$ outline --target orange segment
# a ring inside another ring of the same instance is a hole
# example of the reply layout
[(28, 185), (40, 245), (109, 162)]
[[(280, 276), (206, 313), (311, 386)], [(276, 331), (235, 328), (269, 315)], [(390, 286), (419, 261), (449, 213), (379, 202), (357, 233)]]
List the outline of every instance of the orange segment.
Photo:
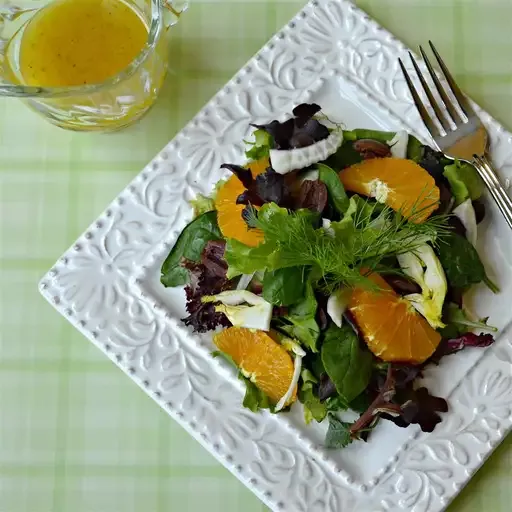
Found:
[[(282, 346), (269, 336), (266, 332), (239, 327), (230, 327), (214, 336), (214, 344), (224, 353), (230, 355), (239, 368), (246, 374), (250, 374), (251, 378), (258, 388), (267, 394), (275, 404), (286, 394), (292, 380), (294, 371), (294, 364), (290, 355)], [(289, 403), (295, 401), (296, 393), (295, 389), (292, 399)]]
[[(218, 224), (223, 235), (227, 238), (233, 238), (249, 246), (256, 246), (264, 239), (261, 230), (249, 229), (241, 216), (244, 206), (236, 204), (237, 197), (244, 192), (245, 188), (236, 175), (232, 175), (223, 186), (219, 189), (215, 202)], [(247, 164), (254, 176), (263, 173), (270, 164), (268, 159), (263, 159)]]
[(341, 180), (346, 190), (376, 198), (415, 223), (422, 223), (437, 209), (440, 197), (440, 192), (433, 179), (428, 172), (412, 160), (395, 158), (376, 158), (366, 160), (342, 170), (339, 174)]
[(349, 305), (349, 309), (353, 316), (370, 350), (377, 356), (386, 361), (421, 363), (433, 354), (441, 340), (441, 335), (431, 327), (425, 319), (417, 313), (407, 300), (397, 295), (380, 275), (373, 273), (369, 277), (381, 290), (374, 290), (358, 288), (353, 291)]

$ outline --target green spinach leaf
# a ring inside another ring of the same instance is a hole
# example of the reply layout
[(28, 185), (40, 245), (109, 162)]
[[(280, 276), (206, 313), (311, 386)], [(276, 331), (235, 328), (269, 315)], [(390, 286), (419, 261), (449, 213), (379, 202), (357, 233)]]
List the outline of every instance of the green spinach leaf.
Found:
[(329, 414), (329, 425), (325, 441), (326, 447), (332, 449), (339, 448), (343, 448), (347, 446), (352, 442), (352, 438), (350, 432), (351, 423), (341, 421), (334, 414)]
[(334, 154), (332, 155), (325, 161), (326, 165), (336, 170), (340, 170), (360, 162), (363, 160), (361, 155), (353, 146), (353, 140), (345, 140), (342, 144)]
[(310, 367), (311, 371), (314, 376), (318, 381), (325, 372), (325, 369), (322, 362), (320, 354), (309, 355)]
[(493, 292), (498, 291), (497, 287), (488, 278), (483, 265), (476, 250), (473, 246), (466, 238), (454, 233), (448, 233), (440, 242), (437, 250), (439, 259), (442, 265), (449, 283), (456, 288), (466, 289), (474, 284), (485, 282)]
[(370, 407), (371, 402), (367, 393), (363, 392), (350, 402), (349, 408), (354, 411), (362, 414)]
[(306, 271), (305, 267), (289, 267), (272, 271), (266, 271), (263, 280), (263, 298), (272, 304), (280, 306), (288, 306), (300, 301), (304, 295), (304, 283)]
[(338, 175), (331, 167), (323, 164), (316, 164), (319, 171), (319, 180), (323, 182), (326, 186), (328, 191), (329, 197), (337, 211), (341, 214), (344, 214), (349, 205), (349, 199)]
[(161, 270), (161, 281), (164, 286), (169, 287), (173, 287), (182, 285), (188, 283), (188, 271), (179, 264), (183, 258), (196, 262), (200, 261), (201, 254), (208, 241), (223, 239), (217, 223), (217, 215), (215, 211), (211, 211), (201, 215), (196, 218), (185, 227), (163, 264)]
[(359, 339), (350, 326), (344, 326), (340, 328), (332, 324), (325, 334), (325, 338), (322, 347), (321, 353), (323, 364), (328, 375), (333, 382), (339, 395), (348, 403), (349, 403), (365, 390), (369, 383), (372, 369), (372, 356), (370, 352), (362, 349), (360, 346)]

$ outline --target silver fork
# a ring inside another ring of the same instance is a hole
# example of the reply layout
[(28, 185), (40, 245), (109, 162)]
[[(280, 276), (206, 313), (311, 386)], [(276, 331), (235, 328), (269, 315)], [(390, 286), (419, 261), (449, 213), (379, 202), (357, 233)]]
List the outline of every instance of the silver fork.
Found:
[(486, 185), (509, 226), (512, 228), (512, 201), (499, 179), (488, 154), (488, 134), (481, 121), (460, 89), (431, 41), (428, 42), (443, 73), (447, 83), (458, 105), (464, 116), (460, 114), (441, 83), (421, 45), (420, 51), (434, 85), (447, 112), (443, 111), (433, 94), (411, 53), (409, 55), (429, 103), (443, 131), (438, 129), (422, 101), (401, 59), (399, 63), (417, 109), (427, 129), (430, 133), (438, 149), (451, 159), (458, 159), (472, 164), (476, 169)]

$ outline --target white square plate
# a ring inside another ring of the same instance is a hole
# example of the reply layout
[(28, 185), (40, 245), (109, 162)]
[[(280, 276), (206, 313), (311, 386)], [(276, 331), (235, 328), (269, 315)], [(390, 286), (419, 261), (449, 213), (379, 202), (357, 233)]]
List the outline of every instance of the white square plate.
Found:
[[(278, 417), (265, 413), (254, 414), (241, 407), (242, 389), (233, 372), (211, 356), (211, 336), (196, 336), (179, 323), (184, 314), (184, 293), (179, 290), (164, 289), (159, 282), (159, 267), (192, 212), (188, 202), (197, 192), (208, 193), (221, 176), (220, 163), (243, 161), (243, 138), (248, 134), (249, 124), (285, 118), (298, 103), (311, 100), (321, 105), (326, 114), (352, 128), (405, 129), (425, 140), (429, 140), (411, 102), (396, 61), (407, 48), (347, 0), (312, 1), (248, 63), (164, 149), (121, 194), (43, 278), (39, 286), (44, 296), (66, 317), (240, 479), (274, 510), (314, 512), (400, 510), (434, 512), (444, 509), (512, 426), (512, 344), (508, 325), (512, 316), (512, 234), (494, 206), (487, 200), (487, 217), (481, 229), (480, 253), (503, 291), (497, 296), (480, 286), (472, 298), (474, 308), (502, 330), (499, 340), (487, 350), (471, 350), (445, 360), (425, 376), (431, 392), (448, 398), (450, 409), (432, 434), (424, 434), (414, 426), (404, 430), (384, 421), (366, 443), (355, 443), (340, 452), (323, 450), (324, 425), (304, 426), (300, 405)], [(512, 175), (512, 136), (485, 112), (479, 111), (491, 137), (493, 160), (504, 176)]]

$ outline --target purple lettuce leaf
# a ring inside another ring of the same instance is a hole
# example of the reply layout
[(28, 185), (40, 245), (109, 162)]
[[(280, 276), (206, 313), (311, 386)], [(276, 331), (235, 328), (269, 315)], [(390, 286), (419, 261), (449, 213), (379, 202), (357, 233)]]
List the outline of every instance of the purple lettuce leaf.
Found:
[(493, 335), (489, 333), (482, 333), (478, 334), (471, 332), (467, 332), (455, 338), (447, 339), (442, 340), (435, 352), (428, 361), (438, 364), (441, 358), (447, 355), (453, 354), (462, 350), (467, 347), (487, 347), (494, 343), (495, 339)]
[(368, 408), (350, 428), (351, 433), (355, 438), (373, 422), (379, 417), (392, 421), (400, 427), (406, 427), (410, 424), (418, 424), (423, 431), (430, 433), (441, 420), (440, 412), (446, 412), (448, 408), (447, 402), (442, 398), (431, 395), (425, 386), (415, 390), (413, 386), (416, 378), (421, 375), (421, 367), (414, 367), (410, 365), (393, 365), (389, 364), (384, 382), (378, 386), (377, 394)]
[(274, 139), (275, 149), (291, 149), (305, 147), (313, 144), (328, 137), (330, 132), (327, 127), (312, 117), (320, 111), (321, 107), (315, 104), (302, 104), (293, 109), (293, 117), (282, 123), (276, 120), (274, 120), (267, 124), (259, 125), (253, 124), (254, 127), (265, 131)]
[(226, 169), (230, 171), (235, 175), (246, 188), (250, 187), (253, 182), (253, 178), (251, 170), (245, 167), (240, 166), (235, 164), (223, 163), (220, 168), (222, 169)]
[(186, 318), (182, 319), (185, 325), (192, 327), (195, 332), (205, 332), (209, 330), (213, 330), (218, 326), (228, 327), (232, 325), (225, 315), (215, 311), (215, 304), (201, 302), (202, 296), (216, 294), (232, 288), (232, 284), (227, 278), (227, 264), (223, 258), (225, 247), (225, 241), (209, 241), (201, 254), (201, 263), (196, 263), (184, 259), (181, 264), (190, 271), (190, 284), (185, 287), (186, 299), (186, 309), (189, 314)]
[[(246, 179), (242, 182), (247, 189), (237, 197), (236, 203), (246, 205), (250, 204), (254, 206), (261, 206), (266, 203), (273, 202), (282, 207), (290, 207), (290, 192), (286, 182), (285, 176), (278, 174), (270, 167), (263, 173), (259, 174), (256, 178)], [(224, 164), (224, 168), (228, 168), (234, 172), (236, 167), (230, 164)], [(240, 180), (238, 171), (236, 173)]]

